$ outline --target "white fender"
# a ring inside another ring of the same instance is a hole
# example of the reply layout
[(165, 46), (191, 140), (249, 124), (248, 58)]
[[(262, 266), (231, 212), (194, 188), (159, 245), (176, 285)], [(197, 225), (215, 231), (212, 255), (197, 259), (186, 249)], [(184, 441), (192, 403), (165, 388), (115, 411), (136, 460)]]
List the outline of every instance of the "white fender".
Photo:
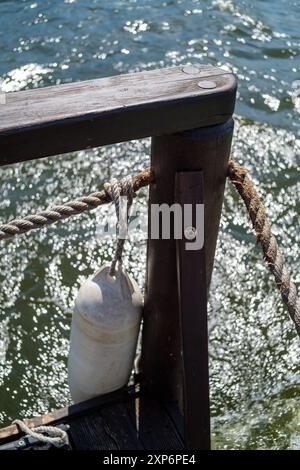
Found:
[(141, 319), (142, 305), (142, 296), (136, 282), (130, 278), (124, 270), (117, 270), (114, 279), (109, 274), (110, 266), (104, 265), (81, 286), (76, 300), (72, 319), (69, 358), (68, 362), (69, 386), (72, 398), (76, 402), (85, 400), (95, 396), (111, 392), (127, 384), (133, 367)]

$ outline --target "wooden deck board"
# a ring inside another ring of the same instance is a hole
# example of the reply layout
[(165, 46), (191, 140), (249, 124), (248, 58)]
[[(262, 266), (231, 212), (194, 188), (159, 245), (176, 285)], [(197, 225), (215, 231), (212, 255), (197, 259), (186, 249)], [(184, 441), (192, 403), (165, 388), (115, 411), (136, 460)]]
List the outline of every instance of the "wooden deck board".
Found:
[[(116, 402), (116, 394), (112, 393), (112, 401), (107, 394), (102, 404), (95, 405), (95, 399), (63, 410), (58, 410), (51, 413), (52, 421), (45, 417), (35, 418), (35, 425), (46, 422), (50, 425), (61, 423), (69, 425), (69, 437), (72, 450), (179, 450), (184, 448), (183, 437), (182, 418), (175, 404), (162, 404), (147, 396), (142, 395), (137, 398), (130, 387), (126, 395), (126, 391), (119, 393), (120, 401)], [(16, 434), (14, 427), (7, 427), (0, 438), (0, 445), (20, 438), (22, 433)], [(33, 421), (26, 421), (32, 425)]]
[(185, 448), (181, 437), (181, 430), (177, 430), (175, 423), (170, 417), (165, 407), (151, 399), (142, 397), (138, 400), (137, 407), (134, 401), (111, 406), (103, 409), (95, 411), (89, 414), (69, 421), (71, 442), (74, 449), (81, 450), (178, 450)]
[(139, 442), (136, 434), (129, 420), (126, 409), (123, 405), (115, 405), (115, 406), (107, 408), (101, 412), (100, 411), (91, 413), (89, 415), (81, 417), (71, 421), (69, 434), (71, 439), (72, 447), (77, 450), (142, 450), (143, 448)]
[(128, 413), (129, 408), (133, 413), (135, 409), (135, 401), (131, 401), (126, 404), (119, 404), (119, 405), (101, 410), (101, 415), (105, 420), (108, 425), (107, 428), (111, 435), (115, 437), (115, 441), (117, 442), (120, 449), (125, 450), (143, 450), (144, 448), (139, 440), (138, 431), (134, 425), (133, 427), (130, 417)]
[[(135, 400), (139, 403), (138, 404), (135, 415), (131, 414), (131, 418), (137, 421), (132, 425), (137, 427), (139, 439), (146, 450), (179, 450), (185, 448), (181, 436), (181, 430), (177, 430), (175, 423), (170, 417), (168, 412), (166, 406), (148, 397), (143, 397), (143, 396)], [(126, 403), (124, 407), (129, 408), (130, 403)]]

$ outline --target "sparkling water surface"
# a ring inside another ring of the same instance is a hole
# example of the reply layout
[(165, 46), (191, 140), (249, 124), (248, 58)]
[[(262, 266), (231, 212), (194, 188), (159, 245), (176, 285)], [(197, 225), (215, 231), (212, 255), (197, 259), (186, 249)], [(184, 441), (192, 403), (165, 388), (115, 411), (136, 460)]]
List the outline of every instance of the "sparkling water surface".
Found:
[[(250, 170), (262, 196), (296, 284), (300, 290), (299, 234), (300, 98), (300, 0), (249, 1), (205, 0), (42, 0), (0, 0), (0, 76), (2, 92), (7, 92), (155, 68), (189, 63), (212, 64), (232, 71), (237, 75), (239, 84), (233, 151), (236, 158)], [(226, 192), (209, 305), (210, 373), (213, 447), (219, 449), (300, 449), (300, 344), (273, 282), (265, 267), (241, 202), (229, 183)], [(97, 228), (109, 217), (110, 209), (106, 205), (93, 212), (0, 244), (0, 424), (4, 425), (17, 417), (31, 417), (70, 403), (66, 367), (73, 300), (81, 281), (112, 256), (115, 242), (111, 239), (97, 240)], [(37, 211), (103, 187), (103, 183), (112, 178), (139, 171), (149, 164), (150, 140), (146, 139), (88, 151), (0, 168), (1, 198), (1, 222)], [(145, 265), (145, 241), (136, 237), (126, 245), (124, 263), (143, 288)], [(147, 205), (147, 189), (138, 195), (139, 204)]]

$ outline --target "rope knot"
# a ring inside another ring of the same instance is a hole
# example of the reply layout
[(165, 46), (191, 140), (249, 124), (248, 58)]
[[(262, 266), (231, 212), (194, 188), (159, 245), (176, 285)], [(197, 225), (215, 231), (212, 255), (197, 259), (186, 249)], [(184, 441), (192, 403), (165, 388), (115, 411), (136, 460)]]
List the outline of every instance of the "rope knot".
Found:
[(46, 444), (51, 444), (57, 447), (62, 447), (68, 444), (68, 437), (67, 432), (57, 427), (51, 426), (39, 426), (35, 428), (31, 428), (25, 424), (22, 420), (17, 419), (12, 423), (17, 425), (22, 432)]
[[(122, 219), (122, 224), (126, 223), (126, 230), (122, 230), (122, 234), (127, 233), (127, 229), (129, 216), (131, 207), (133, 202), (133, 198), (136, 197), (133, 187), (133, 178), (129, 175), (118, 181), (114, 177), (110, 183), (105, 183), (104, 188), (106, 193), (114, 203), (117, 217), (117, 228), (120, 229), (120, 222)], [(122, 255), (126, 237), (120, 237), (120, 231), (119, 233), (116, 250), (112, 261), (109, 273), (111, 276), (115, 276), (116, 272), (116, 264), (118, 263), (119, 267), (122, 268)], [(126, 196), (127, 198), (126, 217), (121, 219), (122, 214), (120, 214), (120, 196)]]

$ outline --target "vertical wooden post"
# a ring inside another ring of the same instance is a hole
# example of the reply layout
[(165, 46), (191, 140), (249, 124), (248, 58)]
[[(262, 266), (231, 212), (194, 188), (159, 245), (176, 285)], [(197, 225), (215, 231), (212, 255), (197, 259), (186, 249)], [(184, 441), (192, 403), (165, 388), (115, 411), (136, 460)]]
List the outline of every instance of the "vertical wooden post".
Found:
[[(182, 402), (183, 384), (182, 376), (180, 318), (177, 282), (176, 255), (176, 242), (171, 231), (171, 239), (151, 239), (151, 218), (149, 218), (149, 233), (146, 288), (141, 366), (142, 374), (142, 383), (151, 393), (164, 400), (174, 400)], [(233, 128), (233, 123), (231, 119), (222, 124), (200, 128), (176, 134), (153, 137), (152, 142), (152, 158), (151, 163), (155, 176), (155, 182), (150, 186), (149, 205), (166, 203), (171, 206), (175, 200), (175, 173), (182, 171), (203, 171), (205, 207), (205, 233), (206, 273), (207, 287), (210, 282), (223, 199)], [(191, 291), (196, 292), (199, 286), (193, 285)]]
[(210, 418), (209, 395), (208, 350), (206, 269), (205, 262), (205, 243), (202, 247), (203, 239), (204, 222), (202, 218), (202, 211), (205, 206), (203, 172), (187, 172), (177, 172), (175, 183), (175, 199), (182, 209), (182, 219), (183, 237), (177, 240), (177, 271), (182, 349), (183, 399), (185, 441), (187, 449), (198, 450), (206, 450), (210, 448)]

